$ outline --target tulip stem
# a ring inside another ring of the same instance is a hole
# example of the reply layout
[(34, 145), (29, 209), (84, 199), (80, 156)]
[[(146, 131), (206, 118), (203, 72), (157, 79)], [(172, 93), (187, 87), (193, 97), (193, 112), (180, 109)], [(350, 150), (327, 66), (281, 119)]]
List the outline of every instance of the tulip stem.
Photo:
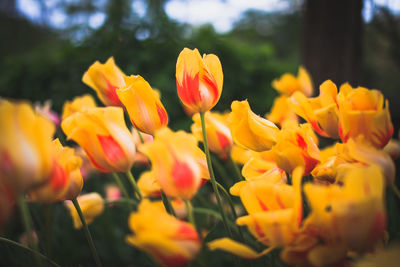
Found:
[(222, 202), (220, 197), (213, 170), (212, 166), (210, 153), (208, 143), (205, 121), (205, 114), (204, 112), (200, 112), (201, 123), (202, 129), (204, 148), (206, 156), (208, 168), (210, 176), (210, 180), (213, 188), (214, 193), (215, 193), (218, 205), (218, 207), (222, 217), (225, 230), (228, 236), (232, 238), (232, 234), (227, 222), (227, 221), (223, 208)]
[(25, 200), (25, 196), (21, 193), (18, 197), (18, 202), (22, 219), (23, 221), (24, 227), (28, 237), (28, 243), (30, 248), (37, 252), (37, 253), (33, 254), (35, 255), (36, 266), (43, 266), (41, 261), (38, 255), (39, 251), (37, 244), (34, 241), (32, 229), (32, 221), (31, 216), (29, 212), (28, 206)]
[(143, 137), (140, 131), (135, 127), (136, 130), (138, 134), (140, 140), (143, 145), (145, 142)]
[(194, 217), (193, 208), (190, 202), (190, 200), (185, 199), (184, 202), (186, 207), (188, 219), (191, 224), (197, 229)]
[(160, 190), (163, 203), (167, 212), (175, 217), (176, 217), (176, 214), (174, 210), (173, 206), (172, 206), (170, 201), (166, 194), (165, 195), (164, 191)]
[(400, 191), (396, 186), (394, 183), (391, 187), (393, 191), (400, 200)]
[(228, 156), (230, 161), (234, 169), (236, 175), (239, 180), (244, 180), (242, 176), (241, 172), (238, 166), (233, 159), (231, 154), (229, 151)]
[(135, 191), (140, 202), (143, 198), (142, 194), (141, 192), (131, 172), (132, 171), (128, 171), (125, 173), (128, 179), (132, 186), (134, 191)]
[(86, 238), (89, 244), (90, 249), (93, 257), (95, 261), (97, 267), (101, 267), (102, 265), (98, 254), (91, 235), (81, 209), (79, 204), (76, 198), (75, 197), (72, 201), (77, 212), (79, 216), (82, 223)]
[(117, 173), (113, 172), (112, 174), (114, 178), (115, 181), (121, 190), (123, 194), (126, 198), (130, 198), (128, 193), (124, 185), (121, 180), (121, 179)]
[(19, 243), (9, 239), (2, 237), (0, 237), (0, 241), (4, 242), (9, 244), (23, 249), (28, 251), (41, 258), (46, 260), (49, 263), (54, 266), (59, 267), (61, 266), (59, 265), (41, 253), (33, 249), (23, 245)]

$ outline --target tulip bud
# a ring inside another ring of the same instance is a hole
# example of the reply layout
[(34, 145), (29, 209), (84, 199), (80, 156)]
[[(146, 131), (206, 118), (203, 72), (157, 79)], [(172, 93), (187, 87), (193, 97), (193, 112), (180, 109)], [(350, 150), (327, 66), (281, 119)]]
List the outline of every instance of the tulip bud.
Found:
[[(83, 195), (76, 197), (86, 222), (88, 224), (92, 223), (94, 220), (96, 218), (102, 214), (104, 210), (104, 201), (102, 197), (97, 193), (91, 193)], [(83, 226), (80, 218), (72, 202), (68, 200), (64, 202), (70, 213), (73, 220), (73, 224), (75, 229), (79, 229)]]

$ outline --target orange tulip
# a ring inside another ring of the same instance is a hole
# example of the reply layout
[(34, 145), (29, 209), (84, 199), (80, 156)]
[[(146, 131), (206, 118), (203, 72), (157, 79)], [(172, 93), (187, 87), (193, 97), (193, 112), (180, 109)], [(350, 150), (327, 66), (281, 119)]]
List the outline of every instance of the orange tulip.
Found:
[(139, 205), (138, 211), (130, 215), (128, 222), (129, 226), (133, 233), (125, 238), (127, 243), (151, 255), (161, 266), (170, 267), (182, 267), (187, 265), (190, 261), (194, 259), (200, 250), (201, 246), (201, 242), (195, 229), (191, 224), (181, 221), (168, 214), (162, 206), (145, 199)]
[(132, 136), (125, 124), (122, 107), (107, 107), (105, 108), (93, 108), (78, 112), (66, 118), (62, 123), (62, 127), (68, 138), (73, 140), (79, 144), (85, 151), (94, 166), (101, 171), (106, 172), (125, 172), (131, 169), (134, 160), (135, 152), (135, 147)]
[(185, 107), (192, 112), (204, 112), (208, 111), (214, 107), (218, 101), (221, 95), (223, 83), (223, 75), (221, 63), (216, 55), (211, 54), (200, 56), (198, 49), (191, 50), (185, 47), (178, 56), (176, 67), (176, 80), (178, 96)]
[(152, 171), (157, 178), (158, 182), (165, 194), (171, 197), (177, 197), (185, 199), (190, 199), (195, 195), (202, 183), (202, 179), (209, 178), (208, 170), (205, 155), (197, 145), (197, 141), (195, 137), (182, 131), (174, 132), (167, 128), (157, 131), (153, 142), (144, 144), (140, 147), (140, 151), (150, 158), (152, 165)]
[(124, 79), (125, 75), (118, 67), (115, 63), (113, 57), (111, 57), (103, 64), (97, 61), (90, 66), (83, 76), (82, 79), (83, 82), (94, 90), (95, 90), (100, 100), (107, 106), (120, 106), (122, 105), (116, 93), (116, 89), (120, 88), (126, 85)]
[[(231, 134), (228, 126), (226, 123), (226, 116), (222, 115), (218, 113), (207, 112), (205, 115), (205, 120), (208, 143), (210, 150), (222, 157), (226, 157), (232, 148), (233, 142)], [(203, 137), (202, 132), (200, 116), (199, 114), (195, 114), (192, 118), (194, 122), (191, 127), (191, 131), (198, 140), (203, 141)]]
[(320, 152), (317, 145), (317, 140), (309, 124), (303, 124), (299, 125), (293, 124), (293, 125), (285, 127), (281, 130), (277, 136), (277, 140), (276, 144), (272, 149), (273, 155), (278, 167), (290, 173), (298, 166), (303, 166), (305, 169), (305, 175), (309, 174), (320, 161)]
[(131, 75), (125, 79), (126, 85), (116, 90), (117, 95), (127, 110), (129, 114), (132, 124), (139, 130), (148, 134), (154, 135), (155, 131), (167, 125), (168, 123), (168, 116), (165, 109), (160, 100), (160, 96), (156, 90), (152, 89), (149, 83), (145, 79), (138, 75)]
[(52, 137), (55, 131), (54, 125), (47, 119), (35, 113), (30, 105), (26, 103), (15, 103), (5, 100), (0, 100), (0, 180), (4, 179), (18, 192), (26, 190), (33, 186), (39, 185), (45, 182), (50, 176), (53, 166), (53, 161), (51, 153), (51, 146)]
[(339, 133), (343, 142), (347, 142), (350, 138), (362, 135), (374, 145), (379, 148), (383, 148), (389, 141), (393, 134), (393, 126), (391, 120), (388, 101), (385, 101), (381, 92), (377, 90), (368, 90), (367, 88), (361, 87), (354, 89), (348, 84), (341, 85), (340, 91), (337, 97), (339, 108)]
[(266, 114), (265, 118), (270, 121), (281, 126), (288, 122), (294, 122), (298, 123), (298, 118), (296, 114), (292, 109), (289, 104), (288, 101), (289, 98), (287, 96), (283, 95), (276, 98), (275, 99), (270, 112), (269, 114)]

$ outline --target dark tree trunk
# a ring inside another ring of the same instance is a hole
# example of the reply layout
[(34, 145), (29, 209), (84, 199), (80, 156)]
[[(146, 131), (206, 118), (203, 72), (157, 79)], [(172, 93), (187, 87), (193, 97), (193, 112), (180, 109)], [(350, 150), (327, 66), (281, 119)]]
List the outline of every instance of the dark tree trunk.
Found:
[(363, 0), (305, 0), (305, 13), (303, 25), (302, 58), (302, 63), (310, 73), (317, 88), (325, 80), (330, 79), (338, 85), (347, 82), (354, 86), (358, 85), (360, 74), (360, 69), (362, 45), (362, 12)]

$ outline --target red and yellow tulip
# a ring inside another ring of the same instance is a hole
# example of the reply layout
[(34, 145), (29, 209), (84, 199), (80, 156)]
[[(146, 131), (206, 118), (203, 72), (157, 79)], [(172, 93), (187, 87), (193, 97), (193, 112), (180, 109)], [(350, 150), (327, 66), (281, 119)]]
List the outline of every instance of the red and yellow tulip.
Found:
[(298, 123), (298, 118), (296, 114), (292, 109), (288, 102), (289, 98), (287, 96), (283, 95), (276, 98), (275, 99), (271, 109), (270, 113), (266, 114), (265, 118), (270, 121), (281, 126), (282, 127), (285, 123), (292, 122)]
[(105, 108), (93, 108), (77, 112), (63, 120), (62, 127), (68, 138), (73, 140), (79, 144), (85, 151), (94, 166), (101, 171), (106, 172), (125, 172), (131, 169), (134, 160), (135, 152), (135, 147), (132, 136), (125, 124), (122, 107), (107, 107)]
[(116, 90), (116, 93), (128, 112), (132, 123), (138, 130), (148, 134), (154, 135), (155, 131), (167, 125), (168, 123), (168, 116), (165, 109), (160, 100), (159, 94), (156, 90), (152, 89), (149, 83), (145, 79), (138, 75), (131, 75), (125, 79), (126, 85)]
[(170, 267), (182, 267), (187, 265), (190, 261), (194, 259), (200, 250), (201, 242), (197, 232), (191, 224), (181, 221), (168, 214), (163, 207), (144, 199), (140, 204), (137, 212), (130, 215), (128, 223), (133, 234), (126, 236), (127, 243), (151, 255), (161, 266)]
[(197, 49), (192, 50), (185, 47), (178, 56), (176, 67), (176, 82), (178, 95), (183, 105), (191, 112), (205, 112), (211, 110), (217, 103), (221, 95), (223, 84), (223, 76), (222, 67), (219, 58), (213, 54), (204, 54), (202, 58)]
[(120, 88), (126, 85), (124, 79), (125, 75), (118, 67), (115, 63), (113, 57), (111, 57), (103, 64), (98, 61), (92, 64), (89, 68), (84, 74), (82, 78), (83, 82), (94, 90), (95, 90), (100, 100), (107, 106), (120, 106), (122, 105), (116, 93), (116, 89)]

